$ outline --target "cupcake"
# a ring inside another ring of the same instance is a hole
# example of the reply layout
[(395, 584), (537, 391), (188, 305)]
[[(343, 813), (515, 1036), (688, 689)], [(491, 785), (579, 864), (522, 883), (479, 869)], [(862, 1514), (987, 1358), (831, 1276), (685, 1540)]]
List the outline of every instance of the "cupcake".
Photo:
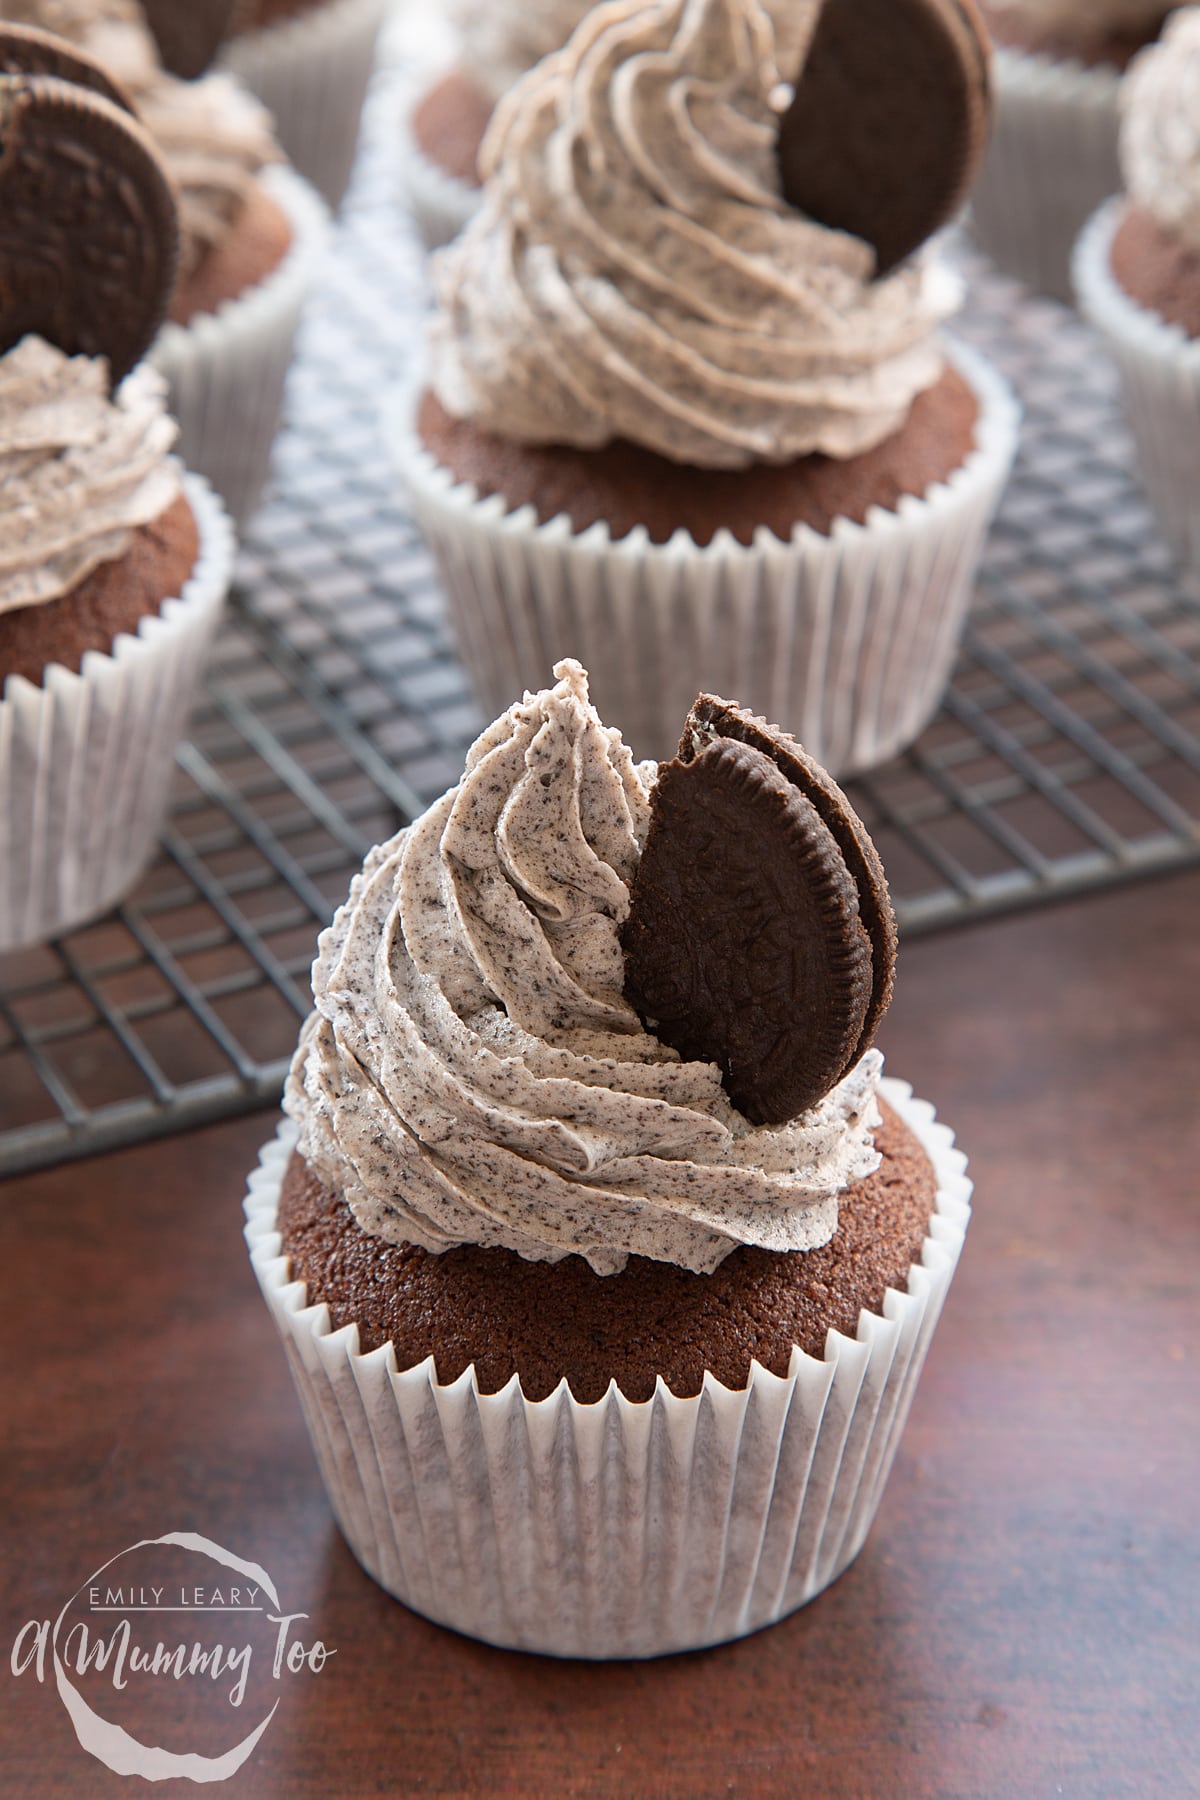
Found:
[[(954, 201), (972, 149), (958, 140), (959, 121), (984, 112), (985, 64), (960, 67), (955, 44), (943, 41), (946, 117), (927, 108), (920, 127), (894, 99), (916, 89), (875, 86), (870, 148), (844, 141), (836, 103), (842, 46), (817, 33), (783, 121), (772, 25), (761, 0), (630, 0), (594, 11), (563, 50), (534, 69), (502, 103), (485, 145), (485, 205), (458, 241), (434, 260), (438, 307), (431, 333), (428, 386), (396, 411), (390, 434), (415, 513), (440, 567), (461, 654), (485, 712), (525, 686), (538, 687), (564, 654), (588, 663), (597, 703), (640, 755), (664, 755), (697, 687), (719, 685), (790, 728), (835, 773), (869, 769), (908, 745), (934, 713), (951, 670), (981, 545), (1014, 453), (1017, 411), (1008, 389), (988, 367), (938, 334), (960, 301), (959, 279), (919, 244)], [(817, 200), (865, 219), (878, 209), (877, 244), (813, 217)], [(904, 191), (896, 171), (921, 164), (949, 182), (941, 193)], [(790, 202), (829, 177), (853, 184), (842, 196), (817, 192), (807, 211)], [(893, 166), (890, 185), (869, 180), (871, 155)]]
[(1118, 98), (1122, 73), (1134, 53), (1155, 38), (1169, 9), (1159, 0), (984, 0), (984, 10), (996, 44), (996, 114), (991, 144), (971, 200), (974, 234), (998, 266), (1038, 291), (1069, 302), (1072, 298), (1070, 258), (1079, 231), (1099, 204), (1118, 187)]
[(348, 186), (357, 148), (361, 115), (387, 0), (235, 0), (230, 33), (221, 52), (221, 61), (268, 107), (288, 158), (334, 208), (339, 206)]
[(461, 783), (369, 859), (318, 947), (314, 999), (286, 1088), (287, 1119), (250, 1182), (247, 1233), (258, 1278), (284, 1340), (332, 1505), (354, 1555), (386, 1589), (426, 1616), (497, 1645), (579, 1657), (645, 1656), (701, 1647), (756, 1630), (804, 1604), (846, 1568), (867, 1536), (968, 1219), (966, 1166), (930, 1109), (882, 1074), (870, 1039), (889, 998), (895, 930), (878, 857), (840, 790), (782, 733), (708, 695), (697, 701), (671, 763), (640, 765), (590, 705), (584, 670), (565, 661), (552, 688), (517, 703), (472, 746)]
[[(175, 255), (175, 226), (170, 189), (146, 135), (115, 103), (31, 64), (37, 82), (0, 74), (7, 153), (0, 202), (14, 227), (5, 238), (0, 285), (0, 949), (9, 951), (61, 933), (108, 910), (133, 884), (152, 853), (167, 801), (173, 759), (230, 576), (233, 538), (223, 510), (202, 479), (185, 474), (171, 452), (177, 429), (167, 415), (162, 377), (136, 359), (153, 335), (170, 291)], [(11, 70), (26, 49), (0, 28), (1, 67)], [(32, 165), (21, 157), (25, 138), (59, 152)]]
[(1131, 65), (1122, 90), (1121, 159), (1125, 196), (1101, 207), (1081, 237), (1074, 262), (1079, 309), (1105, 339), (1120, 371), (1126, 414), (1134, 436), (1143, 484), (1174, 555), (1193, 570), (1200, 570), (1200, 340), (1200, 7), (1181, 8), (1167, 24), (1161, 43), (1142, 52)]
[(481, 145), (497, 100), (540, 60), (563, 45), (592, 6), (593, 0), (473, 0), (458, 0), (452, 10), (460, 47), (454, 65), (417, 96), (408, 117), (403, 179), (422, 240), (432, 249), (454, 238), (480, 206), (482, 192), (478, 163)]
[(326, 241), (325, 206), (305, 181), (283, 164), (269, 116), (254, 98), (225, 74), (186, 83), (164, 72), (135, 0), (0, 0), (0, 17), (58, 32), (99, 62), (117, 82), (155, 141), (177, 195), (180, 220), (179, 272), (167, 319), (150, 357), (167, 379), (170, 407), (180, 424), (180, 455), (217, 488), (239, 525), (253, 512), (267, 477), (299, 315)]

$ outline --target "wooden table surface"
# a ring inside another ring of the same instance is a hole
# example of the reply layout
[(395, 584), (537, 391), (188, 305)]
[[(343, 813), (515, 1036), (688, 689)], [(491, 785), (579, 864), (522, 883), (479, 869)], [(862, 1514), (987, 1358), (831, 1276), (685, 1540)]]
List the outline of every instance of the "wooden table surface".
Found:
[[(1200, 1336), (1196, 1089), (1200, 1060), (1200, 875), (1195, 873), (912, 944), (902, 954), (897, 998), (883, 1035), (890, 1068), (935, 1102), (972, 1158), (977, 1214), (875, 1529), (856, 1565), (808, 1609), (753, 1639), (652, 1664), (570, 1665), (493, 1651), (423, 1622), (381, 1593), (353, 1562), (332, 1523), (283, 1360), (245, 1259), (239, 1227), (243, 1177), (273, 1122), (262, 1115), (8, 1183), (0, 1195), (3, 1364), (0, 1791), (37, 1800), (151, 1791), (84, 1755), (53, 1686), (9, 1673), (9, 1650), (23, 1621), (52, 1615), (90, 1570), (138, 1538), (192, 1529), (267, 1567), (306, 1631), (337, 1650), (321, 1674), (290, 1685), (254, 1756), (220, 1791), (272, 1800), (412, 1794), (550, 1796), (1179, 1796), (1200, 1794)], [(195, 1793), (191, 1783), (169, 1781), (154, 1792)]]

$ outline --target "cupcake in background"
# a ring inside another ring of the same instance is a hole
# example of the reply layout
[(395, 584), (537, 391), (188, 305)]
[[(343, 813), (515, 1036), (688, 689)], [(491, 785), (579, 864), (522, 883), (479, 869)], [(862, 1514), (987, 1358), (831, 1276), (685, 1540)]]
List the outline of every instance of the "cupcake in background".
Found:
[(983, 8), (997, 46), (995, 62), (996, 108), (991, 144), (971, 199), (974, 234), (997, 265), (1037, 291), (1069, 302), (1072, 298), (1070, 258), (1079, 231), (1098, 205), (1118, 187), (1118, 98), (1122, 74), (1132, 55), (1155, 38), (1169, 10), (1161, 0), (983, 0)]
[[(952, 666), (980, 549), (1015, 450), (1017, 407), (996, 374), (939, 335), (960, 301), (960, 283), (921, 242), (953, 209), (982, 135), (987, 68), (977, 39), (895, 36), (883, 117), (893, 112), (894, 139), (880, 132), (880, 66), (873, 64), (874, 107), (845, 107), (830, 76), (870, 49), (851, 7), (824, 14), (786, 116), (769, 13), (760, 0), (636, 0), (599, 9), (501, 103), (486, 142), (484, 208), (433, 264), (438, 308), (432, 328), (427, 388), (396, 411), (392, 436), (416, 516), (438, 560), (462, 657), (484, 710), (493, 712), (510, 692), (540, 686), (563, 655), (588, 663), (597, 704), (639, 755), (665, 753), (694, 691), (707, 684), (740, 693), (748, 706), (780, 721), (837, 773), (885, 762), (913, 739), (936, 709)], [(882, 206), (880, 248), (801, 212), (783, 188), (854, 167), (855, 150), (887, 161), (889, 184), (854, 175), (847, 208)], [(908, 48), (919, 68), (938, 50), (947, 116), (909, 111), (922, 83), (895, 66)], [(949, 181), (943, 191), (894, 192), (917, 153)], [(874, 120), (868, 148), (842, 140), (865, 114)]]
[(1100, 209), (1081, 237), (1074, 261), (1079, 309), (1103, 336), (1119, 368), (1126, 413), (1135, 441), (1142, 480), (1165, 536), (1177, 558), (1194, 571), (1200, 571), (1200, 227), (1200, 7), (1191, 6), (1172, 14), (1160, 43), (1142, 52), (1131, 65), (1122, 90), (1121, 162), (1125, 195)]
[(349, 184), (357, 149), (363, 104), (374, 63), (377, 40), (389, 0), (234, 0), (230, 29), (219, 58), (270, 109), (283, 149), (294, 167), (314, 185), (333, 209), (339, 207)]
[(184, 82), (164, 71), (136, 0), (0, 0), (0, 18), (57, 32), (83, 50), (112, 75), (153, 137), (177, 195), (180, 226), (179, 272), (167, 320), (149, 355), (168, 381), (169, 407), (180, 424), (179, 454), (217, 488), (239, 526), (251, 515), (265, 485), (300, 313), (328, 237), (325, 207), (310, 186), (283, 162), (268, 113), (228, 74)]
[[(0, 950), (19, 948), (61, 933), (106, 911), (132, 886), (152, 853), (165, 810), (174, 757), (230, 577), (234, 541), (224, 510), (201, 478), (185, 474), (172, 452), (177, 429), (166, 413), (163, 379), (138, 358), (154, 334), (171, 290), (177, 243), (173, 196), (149, 137), (82, 67), (80, 85), (65, 79), (53, 39), (30, 45), (0, 26), (6, 151), (0, 201), (9, 220), (0, 285)], [(62, 151), (40, 165), (37, 193), (26, 192), (20, 140), (28, 127)], [(52, 291), (37, 276), (48, 265), (61, 272)], [(14, 68), (44, 77), (26, 85)], [(50, 44), (54, 75), (40, 58)]]
[(459, 38), (456, 63), (417, 96), (407, 117), (403, 172), (404, 187), (423, 242), (432, 249), (452, 240), (479, 208), (482, 192), (478, 155), (497, 100), (540, 60), (563, 45), (592, 6), (594, 0), (453, 0), (450, 12)]
[(249, 1184), (247, 1236), (255, 1271), (285, 1345), (330, 1500), (351, 1550), (377, 1582), (423, 1615), (494, 1644), (562, 1656), (643, 1657), (703, 1647), (757, 1630), (806, 1603), (848, 1566), (868, 1534), (969, 1217), (965, 1163), (930, 1109), (882, 1072), (871, 1038), (890, 996), (896, 936), (884, 876), (870, 840), (839, 789), (788, 738), (710, 695), (696, 702), (672, 762), (639, 767), (589, 703), (586, 673), (569, 661), (486, 730), (468, 754), (463, 781), (369, 859), (317, 949), (314, 1001), (288, 1080), (286, 1121)]

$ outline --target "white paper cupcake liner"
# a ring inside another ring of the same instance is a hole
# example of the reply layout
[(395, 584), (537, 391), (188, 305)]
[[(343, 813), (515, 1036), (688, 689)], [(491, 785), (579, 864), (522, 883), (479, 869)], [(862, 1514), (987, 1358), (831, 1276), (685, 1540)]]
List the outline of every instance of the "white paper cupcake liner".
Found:
[(795, 1349), (786, 1379), (753, 1364), (748, 1388), (735, 1393), (707, 1374), (699, 1397), (678, 1400), (660, 1380), (651, 1401), (629, 1402), (613, 1384), (601, 1402), (581, 1405), (563, 1382), (545, 1401), (526, 1401), (515, 1376), (499, 1394), (480, 1394), (473, 1368), (449, 1385), (438, 1384), (432, 1359), (399, 1373), (391, 1345), (360, 1355), (356, 1326), (331, 1331), (327, 1306), (307, 1306), (305, 1283), (291, 1281), (276, 1225), (278, 1198), (297, 1129), (285, 1121), (249, 1180), (246, 1235), (258, 1280), (281, 1335), (333, 1509), (354, 1555), (388, 1591), (425, 1617), (502, 1647), (589, 1658), (646, 1657), (716, 1644), (771, 1624), (817, 1595), (857, 1556), (874, 1519), (922, 1363), (958, 1258), (970, 1213), (966, 1162), (949, 1133), (905, 1084), (888, 1080), (883, 1095), (923, 1142), (934, 1164), (938, 1191), (920, 1266), (910, 1268), (907, 1293), (888, 1290), (881, 1315), (861, 1313), (856, 1339), (830, 1331), (823, 1361)]
[(995, 114), (990, 146), (970, 200), (974, 235), (998, 266), (1040, 292), (1071, 303), (1070, 263), (1073, 246), (1082, 226), (1104, 199), (1119, 187), (1118, 142), (1120, 73), (1115, 69), (1001, 49), (995, 54)]
[(911, 742), (934, 714), (948, 681), (972, 593), (979, 552), (1012, 464), (1020, 411), (1008, 384), (978, 356), (955, 344), (949, 353), (980, 399), (976, 448), (957, 471), (922, 497), (904, 497), (895, 511), (873, 507), (864, 525), (840, 519), (828, 536), (800, 525), (787, 543), (763, 528), (748, 547), (723, 530), (703, 549), (682, 530), (660, 546), (640, 527), (615, 542), (602, 522), (576, 534), (563, 515), (540, 526), (531, 505), (509, 513), (499, 495), (484, 499), (441, 467), (417, 438), (411, 396), (388, 419), (388, 436), (417, 519), (438, 563), (461, 656), (485, 714), (496, 717), (522, 690), (546, 687), (556, 661), (574, 655), (589, 669), (591, 694), (602, 718), (620, 728), (638, 757), (672, 756), (681, 723), (699, 690), (715, 690), (790, 730), (831, 773), (847, 775), (885, 763)]
[(1136, 446), (1139, 469), (1145, 491), (1165, 537), (1177, 557), (1194, 571), (1200, 571), (1200, 342), (1132, 299), (1118, 283), (1111, 266), (1112, 244), (1122, 216), (1123, 202), (1113, 199), (1099, 210), (1080, 236), (1074, 260), (1074, 276), (1080, 312), (1105, 340), (1120, 372), (1124, 409)]
[(312, 182), (335, 210), (341, 203), (353, 170), (363, 103), (373, 66), (378, 35), (389, 0), (326, 0), (313, 10), (231, 39), (222, 51), (221, 62), (239, 76), (273, 114), (279, 139), (293, 166)]
[(472, 218), (482, 203), (482, 188), (456, 177), (431, 160), (420, 147), (412, 123), (412, 113), (430, 84), (427, 79), (416, 94), (408, 83), (402, 91), (398, 141), (399, 171), (404, 198), (413, 215), (422, 242), (431, 251), (453, 240)]
[(269, 474), (271, 451), (281, 418), (285, 382), (302, 308), (328, 244), (328, 211), (316, 191), (290, 168), (267, 168), (260, 178), (286, 214), (293, 238), (281, 263), (261, 283), (222, 304), (215, 313), (198, 315), (186, 327), (168, 322), (159, 333), (147, 358), (168, 380), (168, 407), (179, 423), (178, 453), (187, 466), (204, 475), (221, 495), (236, 523), (241, 527), (254, 510)]
[(109, 654), (87, 651), (79, 673), (51, 664), (39, 688), (20, 676), (9, 676), (0, 699), (0, 952), (44, 941), (108, 911), (135, 883), (150, 858), (167, 805), (175, 754), (231, 576), (235, 540), (223, 507), (202, 479), (188, 475), (184, 485), (199, 528), (199, 557), (180, 597), (167, 599), (157, 614), (143, 619), (135, 635), (120, 635)]

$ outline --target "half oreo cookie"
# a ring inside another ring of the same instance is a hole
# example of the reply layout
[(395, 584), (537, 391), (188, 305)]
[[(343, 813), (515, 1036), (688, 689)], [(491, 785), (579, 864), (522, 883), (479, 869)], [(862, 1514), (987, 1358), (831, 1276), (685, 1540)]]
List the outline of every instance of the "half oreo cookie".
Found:
[(869, 1046), (891, 996), (897, 932), (882, 866), (865, 829), (837, 784), (785, 733), (713, 696), (701, 695), (688, 718), (677, 758), (661, 766), (652, 801), (652, 817), (621, 939), (626, 961), (626, 994), (647, 1027), (687, 1059), (717, 1062), (730, 1100), (753, 1124), (779, 1125), (816, 1105), (848, 1073)]
[(783, 192), (789, 203), (819, 222), (862, 238), (876, 248), (876, 275), (886, 275), (955, 215), (972, 185), (985, 149), (990, 121), (990, 40), (976, 0), (824, 0), (790, 106), (781, 121), (778, 150)]
[(34, 332), (67, 353), (106, 357), (113, 386), (142, 358), (163, 320), (174, 283), (178, 253), (178, 224), (173, 189), (152, 142), (119, 95), (111, 99), (95, 79), (93, 66), (62, 45), (58, 66), (72, 70), (70, 77), (46, 72), (47, 46), (8, 28), (0, 29), (0, 354)]

